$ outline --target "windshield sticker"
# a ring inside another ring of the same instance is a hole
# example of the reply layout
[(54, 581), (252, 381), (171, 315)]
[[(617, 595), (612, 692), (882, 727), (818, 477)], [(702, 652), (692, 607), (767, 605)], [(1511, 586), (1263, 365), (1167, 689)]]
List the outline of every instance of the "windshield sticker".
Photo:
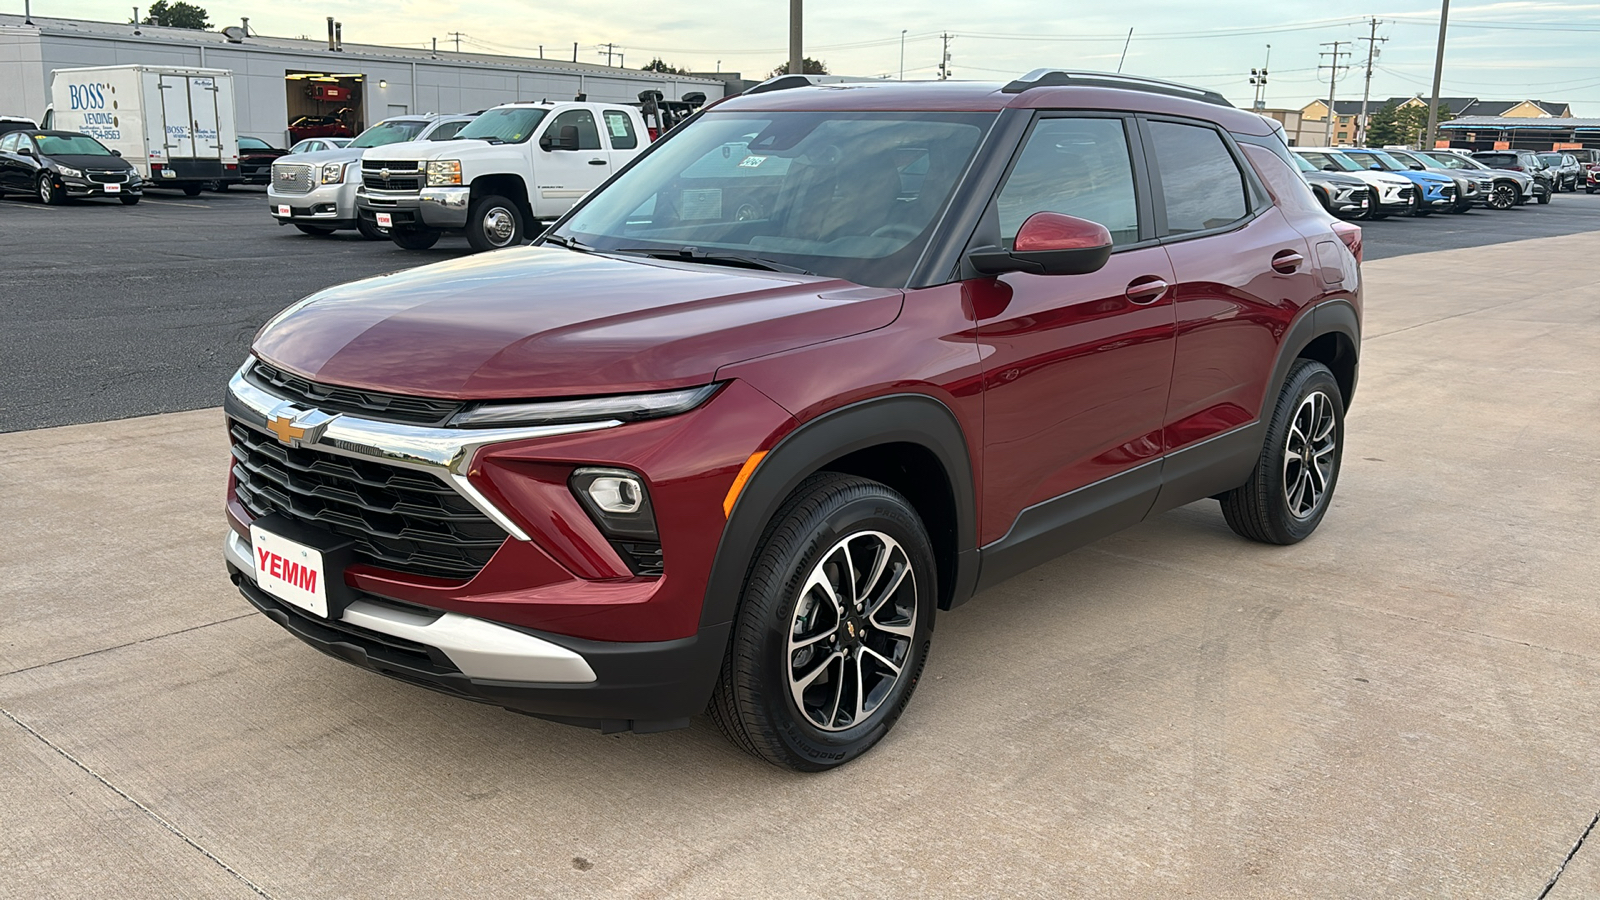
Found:
[(752, 155), (746, 157), (739, 163), (739, 167), (748, 168), (757, 168), (769, 158), (765, 156), (756, 156)]

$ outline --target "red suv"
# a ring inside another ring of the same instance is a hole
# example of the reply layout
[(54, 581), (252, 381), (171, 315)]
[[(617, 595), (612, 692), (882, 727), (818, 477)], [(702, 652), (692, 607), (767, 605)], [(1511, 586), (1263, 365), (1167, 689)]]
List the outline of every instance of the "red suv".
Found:
[(1232, 529), (1251, 540), (1289, 545), (1311, 534), (1327, 510), (1339, 471), (1345, 413), (1356, 385), (1360, 327), (1360, 231), (1327, 215), (1301, 179), (1276, 125), (1202, 90), (1130, 78), (1045, 71), (1009, 84), (879, 82), (814, 86), (786, 77), (705, 109), (586, 198), (535, 245), (461, 259), (328, 289), (291, 307), (266, 324), (226, 394), (232, 452), (226, 557), (234, 582), (257, 609), (324, 653), (414, 684), (603, 732), (675, 729), (704, 709), (738, 746), (783, 767), (821, 771), (865, 753), (900, 717), (924, 668), (937, 615), (1029, 567), (1178, 505), (1215, 497)]

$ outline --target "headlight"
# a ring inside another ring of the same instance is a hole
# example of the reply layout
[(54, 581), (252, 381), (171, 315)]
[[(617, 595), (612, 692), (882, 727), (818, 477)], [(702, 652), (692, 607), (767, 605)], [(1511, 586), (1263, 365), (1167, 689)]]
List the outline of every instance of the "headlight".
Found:
[(60, 175), (75, 177), (82, 177), (83, 173), (79, 170), (63, 166), (58, 166), (57, 169)]
[(427, 162), (426, 170), (428, 186), (449, 186), (462, 184), (461, 171), (461, 165), (459, 160), (436, 160)]
[(322, 166), (321, 173), (321, 183), (325, 185), (339, 183), (344, 180), (345, 170), (348, 164), (344, 163), (327, 163)]
[(676, 415), (690, 410), (701, 404), (716, 391), (717, 383), (693, 388), (657, 393), (622, 395), (587, 399), (515, 403), (492, 403), (476, 405), (456, 414), (447, 424), (458, 427), (498, 427), (609, 420), (634, 421)]

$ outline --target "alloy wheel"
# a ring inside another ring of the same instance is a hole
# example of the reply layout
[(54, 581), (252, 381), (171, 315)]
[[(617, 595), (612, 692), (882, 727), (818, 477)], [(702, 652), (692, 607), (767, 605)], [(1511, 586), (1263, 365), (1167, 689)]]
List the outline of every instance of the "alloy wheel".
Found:
[(861, 724), (882, 706), (904, 674), (917, 624), (918, 588), (907, 552), (895, 539), (877, 530), (854, 533), (836, 542), (816, 563), (800, 591), (787, 641), (787, 671), (792, 701), (810, 725), (834, 733)]
[(50, 178), (42, 176), (39, 180), (39, 192), (40, 200), (46, 204), (51, 204), (54, 197), (54, 187)]
[(1514, 188), (1507, 184), (1498, 184), (1492, 190), (1489, 200), (1489, 205), (1498, 210), (1504, 210), (1512, 208), (1516, 201), (1516, 193)]
[(1285, 445), (1283, 483), (1284, 498), (1291, 514), (1298, 519), (1307, 519), (1318, 510), (1332, 478), (1337, 440), (1336, 417), (1331, 399), (1319, 390), (1308, 394), (1298, 408), (1291, 422)]
[(502, 247), (511, 242), (516, 232), (516, 222), (513, 213), (503, 207), (495, 206), (485, 212), (483, 230), (485, 235), (494, 246)]

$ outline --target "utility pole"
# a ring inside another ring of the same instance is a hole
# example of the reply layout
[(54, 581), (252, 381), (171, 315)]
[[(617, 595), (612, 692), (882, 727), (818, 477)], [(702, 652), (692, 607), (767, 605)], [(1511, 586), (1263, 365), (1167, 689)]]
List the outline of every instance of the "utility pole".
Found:
[(462, 33), (458, 32), (452, 32), (447, 35), (454, 39), (455, 45), (455, 49), (458, 54), (460, 51), (460, 44)]
[(948, 80), (950, 74), (949, 67), (950, 58), (949, 46), (951, 35), (947, 33), (941, 33), (942, 46), (941, 59), (938, 69), (939, 69), (938, 81)]
[(1376, 29), (1383, 22), (1374, 17), (1370, 21), (1370, 33), (1368, 38), (1360, 39), (1369, 42), (1369, 47), (1365, 75), (1365, 83), (1359, 117), (1357, 122), (1356, 137), (1356, 146), (1364, 146), (1366, 135), (1371, 84), (1374, 62), (1379, 53), (1377, 45), (1388, 40), (1388, 38), (1377, 38)]
[(790, 0), (789, 68), (789, 75), (804, 75), (803, 52), (802, 25), (803, 18), (802, 0)]
[(1270, 54), (1271, 44), (1266, 44), (1266, 60), (1261, 68), (1251, 70), (1250, 84), (1255, 88), (1255, 95), (1253, 103), (1253, 109), (1258, 112), (1266, 108), (1265, 100), (1266, 86), (1268, 82), (1268, 67), (1270, 63)]
[(1352, 42), (1344, 41), (1324, 42), (1320, 46), (1332, 46), (1332, 51), (1321, 51), (1318, 55), (1330, 57), (1330, 63), (1325, 66), (1319, 65), (1319, 69), (1326, 67), (1329, 71), (1329, 90), (1325, 134), (1325, 146), (1333, 146), (1333, 129), (1336, 116), (1334, 111), (1336, 78), (1342, 70), (1348, 70), (1348, 65), (1340, 64), (1340, 58), (1350, 56), (1350, 51), (1339, 49)]
[(612, 60), (614, 53), (614, 44), (609, 42), (600, 46), (605, 47), (604, 54), (607, 60), (606, 64), (608, 67), (612, 65)]
[(904, 82), (904, 75), (905, 43), (907, 32), (906, 28), (901, 30), (900, 53), (899, 80)]
[(1439, 94), (1441, 89), (1442, 69), (1445, 50), (1449, 0), (1442, 0), (1442, 5), (1431, 97), (1429, 103), (1429, 110), (1426, 134), (1423, 144), (1423, 149), (1433, 149), (1437, 135)]
[(1116, 71), (1120, 74), (1125, 60), (1127, 51), (1131, 42), (1131, 38), (1135, 29), (1130, 27), (1121, 56), (1119, 58), (1119, 63)]

